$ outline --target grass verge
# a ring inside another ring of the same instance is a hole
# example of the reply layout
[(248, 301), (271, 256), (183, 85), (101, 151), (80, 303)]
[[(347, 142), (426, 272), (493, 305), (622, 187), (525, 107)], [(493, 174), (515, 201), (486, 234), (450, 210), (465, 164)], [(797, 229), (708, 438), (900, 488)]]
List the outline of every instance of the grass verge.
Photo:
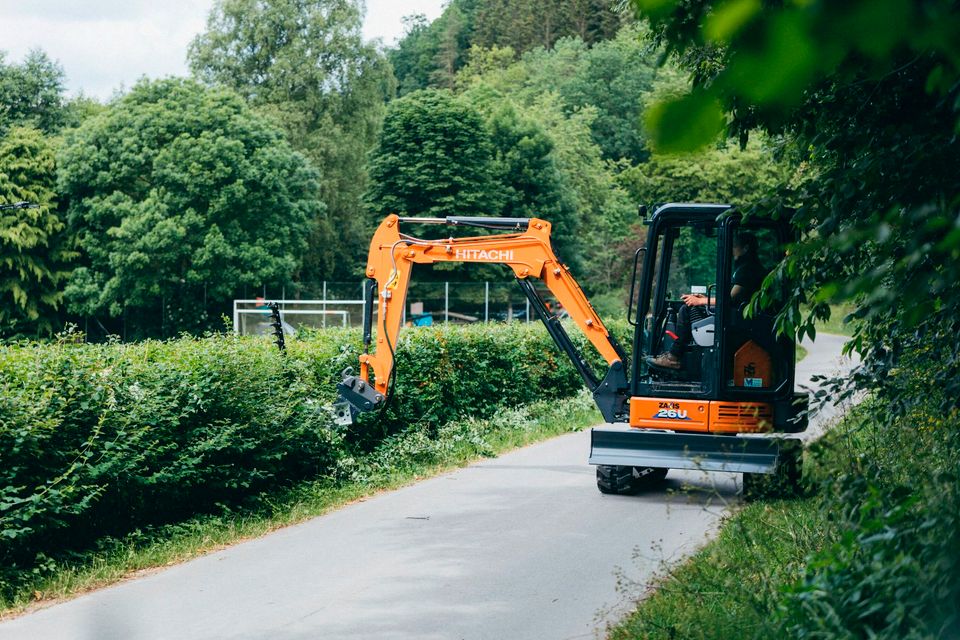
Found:
[(561, 434), (580, 430), (601, 420), (591, 397), (585, 391), (571, 398), (539, 402), (515, 409), (504, 409), (491, 418), (458, 420), (441, 427), (435, 436), (415, 428), (389, 438), (366, 457), (342, 460), (332, 476), (301, 484), (281, 494), (262, 495), (242, 510), (225, 509), (222, 513), (192, 519), (178, 524), (137, 531), (120, 539), (106, 539), (94, 550), (44, 568), (45, 574), (24, 583), (10, 599), (0, 600), (0, 619), (6, 619), (34, 607), (108, 585), (151, 570), (172, 565), (312, 518), (382, 491), (395, 489), (468, 464), (482, 457), (489, 457)]
[(727, 518), (718, 536), (692, 557), (663, 577), (655, 592), (641, 603), (638, 609), (610, 633), (611, 640), (658, 639), (721, 639), (774, 637), (776, 623), (769, 614), (776, 607), (781, 587), (800, 579), (807, 555), (823, 548), (830, 540), (824, 516), (813, 499), (750, 504)]
[(816, 638), (935, 639), (960, 637), (960, 475), (957, 464), (960, 442), (954, 419), (885, 423), (875, 418), (884, 408), (877, 402), (866, 401), (805, 453), (805, 478), (811, 496), (804, 499), (751, 503), (728, 516), (719, 535), (685, 563), (668, 570), (631, 616), (610, 631), (611, 640)]

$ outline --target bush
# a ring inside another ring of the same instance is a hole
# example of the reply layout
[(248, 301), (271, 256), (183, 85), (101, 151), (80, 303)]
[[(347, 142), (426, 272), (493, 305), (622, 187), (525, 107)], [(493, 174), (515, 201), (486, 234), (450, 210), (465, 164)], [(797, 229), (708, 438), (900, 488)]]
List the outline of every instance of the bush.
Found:
[(785, 588), (779, 612), (784, 636), (795, 638), (960, 638), (960, 465), (960, 444), (955, 417), (946, 419), (925, 415), (921, 411), (893, 424), (883, 424), (884, 405), (871, 401), (855, 411), (838, 432), (830, 434), (814, 451), (819, 469), (815, 480), (821, 491), (820, 511), (829, 519), (832, 544), (810, 556), (801, 579)]
[(361, 424), (346, 430), (336, 428), (324, 406), (333, 401), (340, 370), (355, 363), (360, 346), (357, 331), (329, 331), (290, 341), (285, 357), (266, 339), (225, 336), (132, 344), (79, 344), (69, 335), (54, 344), (0, 347), (0, 563), (0, 581), (37, 566), (47, 555), (85, 548), (102, 536), (122, 534), (143, 526), (168, 523), (242, 502), (305, 478), (333, 475), (338, 463), (413, 425), (436, 438), (441, 426), (458, 418), (490, 416), (501, 407), (572, 394), (581, 387), (580, 379), (540, 326), (515, 324), (506, 326), (442, 327), (403, 332), (399, 341), (395, 397), (384, 415), (365, 416)]
[(686, 563), (670, 571), (657, 590), (626, 622), (615, 629), (612, 638), (795, 638), (802, 639), (853, 638), (895, 639), (960, 638), (960, 441), (956, 415), (938, 412), (943, 393), (936, 369), (930, 367), (931, 346), (901, 361), (890, 382), (904, 411), (892, 411), (891, 398), (875, 394), (853, 409), (841, 422), (808, 449), (803, 473), (815, 495), (805, 500), (753, 503), (729, 517), (718, 537)]

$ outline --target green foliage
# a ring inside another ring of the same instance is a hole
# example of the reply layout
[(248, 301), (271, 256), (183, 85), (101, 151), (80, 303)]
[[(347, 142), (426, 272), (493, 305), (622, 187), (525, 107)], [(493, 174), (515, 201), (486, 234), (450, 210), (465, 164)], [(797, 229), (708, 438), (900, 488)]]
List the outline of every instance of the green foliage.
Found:
[(442, 427), (456, 420), (493, 415), (504, 407), (571, 395), (582, 386), (577, 373), (538, 325), (433, 328), (404, 332), (399, 339), (395, 394), (384, 416), (366, 416), (362, 424), (343, 432), (322, 407), (333, 401), (339, 372), (361, 353), (357, 331), (328, 331), (290, 342), (284, 357), (267, 340), (224, 337), (130, 344), (81, 345), (69, 334), (55, 344), (0, 347), (0, 443), (4, 464), (0, 466), (0, 563), (3, 579), (12, 581), (44, 563), (45, 559), (85, 547), (103, 535), (118, 535), (142, 526), (163, 524), (228, 507), (305, 478), (354, 476), (374, 472), (357, 464), (357, 457), (382, 445), (383, 440), (409, 428), (418, 433), (411, 441), (421, 456), (433, 457), (447, 444), (419, 449), (423, 438), (465, 433), (464, 427)]
[[(552, 49), (537, 48), (524, 54), (515, 65), (511, 58), (512, 48), (483, 49), (476, 46), (469, 51), (467, 63), (459, 73), (458, 84), (466, 88), (476, 84), (489, 85), (521, 102), (534, 102), (548, 93), (558, 93), (565, 112), (570, 116), (583, 109), (592, 109), (591, 134), (607, 159), (627, 159), (634, 163), (646, 160), (649, 154), (641, 124), (642, 97), (651, 90), (658, 74), (656, 52), (642, 41), (646, 31), (637, 27), (625, 27), (613, 38), (590, 46), (579, 38), (571, 37), (560, 39)], [(671, 66), (664, 73), (672, 71)]]
[(657, 591), (611, 637), (616, 638), (713, 638), (875, 638), (879, 640), (953, 638), (960, 633), (960, 478), (957, 464), (960, 448), (955, 414), (939, 414), (939, 379), (925, 366), (926, 352), (911, 357), (895, 374), (900, 398), (929, 397), (929, 404), (913, 404), (909, 412), (892, 417), (889, 397), (869, 398), (810, 448), (806, 456), (803, 476), (816, 495), (808, 500), (752, 504), (734, 515), (725, 524), (719, 537), (688, 562), (670, 572)]
[(647, 127), (654, 132), (653, 146), (658, 151), (672, 153), (696, 151), (703, 146), (703, 141), (715, 139), (722, 129), (724, 122), (724, 114), (718, 101), (702, 94), (693, 93), (670, 101), (653, 105), (646, 115)]
[[(58, 344), (0, 348), (0, 416), (0, 439), (4, 456), (0, 493), (0, 526), (4, 537), (0, 552), (7, 577), (30, 568), (45, 554), (85, 546), (101, 535), (126, 531), (141, 525), (173, 521), (213, 507), (218, 502), (235, 502), (285, 480), (319, 474), (331, 465), (341, 437), (318, 424), (317, 407), (311, 404), (312, 374), (309, 360), (282, 360), (269, 342), (226, 338), (159, 343), (88, 345), (74, 344), (68, 335)], [(310, 354), (331, 360), (337, 348), (329, 343)]]
[(55, 327), (63, 296), (62, 288), (69, 272), (69, 264), (76, 256), (64, 231), (66, 226), (58, 214), (54, 187), (56, 182), (54, 148), (38, 129), (17, 126), (7, 130), (5, 137), (0, 138), (0, 204), (26, 201), (39, 206), (35, 208), (0, 211), (0, 336), (33, 335), (51, 332)]
[[(944, 0), (860, 0), (842, 3), (822, 1), (765, 6), (755, 2), (667, 1), (634, 0), (634, 4), (650, 22), (661, 43), (678, 54), (694, 75), (694, 92), (682, 100), (722, 103), (730, 115), (729, 131), (743, 139), (757, 125), (792, 142), (790, 153), (808, 167), (806, 178), (758, 208), (781, 216), (783, 202), (800, 203), (794, 219), (804, 237), (777, 270), (761, 303), (769, 302), (784, 284), (793, 295), (778, 320), (785, 331), (813, 335), (815, 323), (829, 317), (831, 303), (855, 303), (858, 322), (851, 345), (864, 355), (864, 370), (857, 383), (865, 387), (883, 386), (899, 355), (931, 342), (944, 347), (930, 359), (946, 389), (943, 411), (951, 411), (960, 395), (960, 344), (954, 337), (960, 302), (956, 284), (960, 278), (960, 233), (956, 225), (960, 196), (960, 180), (953, 168), (960, 160), (956, 137), (960, 119), (960, 53), (955, 35), (960, 27), (958, 4)], [(659, 135), (678, 136), (679, 122), (663, 121)]]
[(522, 117), (511, 103), (501, 103), (489, 117), (488, 127), (494, 152), (493, 171), (504, 197), (500, 215), (511, 217), (539, 217), (550, 221), (552, 225), (552, 237), (556, 250), (566, 257), (567, 264), (574, 268), (579, 267), (579, 217), (576, 212), (572, 194), (557, 166), (553, 142), (541, 125), (531, 118)]
[(439, 18), (429, 23), (421, 14), (408, 18), (406, 35), (389, 54), (398, 80), (401, 95), (431, 87), (451, 88), (456, 73), (467, 61), (468, 53), (473, 49), (493, 49), (510, 50), (514, 56), (538, 48), (552, 49), (559, 40), (569, 37), (592, 45), (614, 37), (622, 26), (622, 19), (609, 2), (602, 0), (452, 0)]
[(289, 285), (304, 251), (311, 221), (326, 220), (318, 196), (317, 172), (283, 140), (282, 134), (264, 119), (254, 114), (236, 94), (224, 89), (208, 90), (192, 81), (171, 79), (154, 82), (142, 81), (104, 113), (84, 122), (70, 137), (60, 156), (59, 192), (68, 204), (68, 221), (82, 253), (81, 265), (73, 273), (65, 292), (72, 311), (83, 316), (131, 317), (142, 335), (160, 335), (166, 322), (182, 330), (197, 330), (216, 325), (229, 300), (246, 287)]
[[(834, 515), (830, 545), (809, 557), (801, 579), (782, 588), (780, 624), (786, 636), (797, 638), (843, 637), (873, 637), (882, 639), (955, 637), (960, 630), (960, 564), (957, 557), (960, 550), (960, 480), (956, 463), (960, 449), (955, 422), (915, 414), (913, 422), (890, 427), (868, 417), (859, 424), (849, 423), (845, 432), (832, 437), (821, 455), (831, 461), (829, 477), (819, 478), (824, 495), (821, 513)], [(850, 448), (860, 454), (855, 457), (849, 455)], [(871, 411), (883, 410), (872, 404)]]
[[(603, 152), (596, 142), (594, 126), (599, 116), (598, 108), (586, 103), (577, 109), (569, 106), (556, 87), (576, 86), (586, 65), (584, 61), (585, 50), (579, 40), (560, 40), (554, 52), (537, 51), (527, 54), (518, 62), (513, 61), (512, 50), (474, 48), (470, 54), (470, 62), (458, 75), (458, 84), (464, 91), (464, 97), (490, 111), (504, 105), (519, 112), (542, 128), (553, 144), (552, 157), (560, 176), (560, 184), (572, 200), (577, 235), (569, 234), (559, 224), (554, 232), (568, 236), (562, 258), (577, 261), (577, 276), (591, 292), (606, 291), (622, 284), (625, 270), (611, 267), (630, 259), (633, 253), (628, 246), (641, 240), (630, 227), (636, 221), (634, 205), (615, 179), (615, 167), (603, 160)], [(595, 50), (608, 45), (616, 50), (622, 43), (620, 39), (616, 42), (594, 46)], [(622, 131), (638, 131), (636, 122)]]
[(671, 640), (675, 638), (694, 640), (761, 640), (777, 636), (777, 625), (773, 615), (781, 598), (780, 589), (801, 577), (807, 554), (828, 544), (832, 537), (829, 520), (813, 500), (791, 502), (755, 503), (747, 506), (725, 521), (718, 537), (680, 566), (674, 568), (661, 578), (656, 591), (640, 604), (639, 608), (610, 633), (610, 640)]
[(755, 139), (744, 150), (732, 144), (693, 154), (675, 156), (655, 155), (646, 163), (627, 168), (619, 174), (618, 181), (627, 191), (635, 202), (651, 205), (673, 202), (706, 202), (727, 203), (742, 207), (748, 207), (762, 200), (790, 178), (789, 167), (785, 162), (777, 162), (769, 145)]
[(551, 48), (562, 37), (574, 36), (590, 44), (615, 36), (621, 24), (620, 20), (611, 3), (604, 0), (481, 0), (476, 3), (475, 34), (471, 43), (482, 47), (507, 46), (520, 53), (538, 47)]
[(33, 126), (47, 133), (57, 132), (66, 122), (64, 98), (64, 73), (62, 67), (47, 56), (42, 50), (35, 49), (30, 51), (21, 64), (9, 64), (5, 62), (3, 52), (0, 52), (0, 134), (4, 133), (8, 127), (19, 125)]
[(479, 112), (467, 102), (456, 99), (449, 91), (425, 90), (408, 95), (391, 103), (386, 116), (381, 139), (371, 158), (370, 171), (372, 182), (367, 198), (374, 213), (383, 216), (391, 213), (440, 217), (450, 215), (489, 215), (499, 209), (501, 196), (496, 189), (492, 165), (492, 149), (485, 125)]
[(45, 563), (51, 572), (24, 576), (7, 594), (0, 590), (0, 613), (17, 613), (36, 603), (38, 596), (46, 601), (73, 596), (120, 580), (135, 572), (167, 566), (237, 543), (259, 537), (285, 526), (294, 525), (383, 490), (393, 489), (477, 459), (596, 424), (599, 419), (592, 397), (585, 389), (574, 397), (544, 400), (516, 408), (501, 409), (489, 418), (462, 418), (441, 427), (433, 439), (420, 427), (384, 439), (372, 452), (340, 459), (332, 477), (309, 479), (284, 490), (264, 494), (238, 508), (224, 507), (222, 511), (167, 525), (142, 527), (121, 538), (103, 538), (89, 551)]
[(423, 14), (416, 14), (404, 18), (405, 34), (397, 46), (389, 51), (388, 56), (398, 82), (398, 94), (402, 96), (429, 87), (431, 76), (437, 69), (436, 59), (439, 51), (439, 35), (441, 28), (438, 21), (430, 23)]
[(362, 197), (367, 185), (366, 159), (379, 134), (386, 100), (393, 95), (394, 81), (388, 62), (374, 45), (364, 42), (362, 33), (363, 3), (356, 0), (220, 0), (210, 13), (206, 32), (194, 39), (189, 52), (190, 69), (205, 83), (230, 87), (283, 126), (290, 144), (310, 157), (320, 170), (321, 199), (326, 205), (327, 215), (315, 218), (300, 270), (299, 279), (312, 286), (325, 279), (354, 277), (361, 268), (369, 231), (363, 214)]
[(65, 102), (64, 109), (65, 128), (76, 128), (86, 120), (102, 113), (107, 109), (106, 105), (93, 98), (88, 97), (82, 94), (69, 99)]
[[(596, 116), (596, 110), (588, 106), (569, 114), (565, 113), (560, 98), (555, 94), (547, 94), (524, 106), (524, 113), (540, 122), (554, 143), (554, 158), (564, 186), (572, 193), (580, 234), (575, 238), (571, 238), (569, 251), (578, 255), (584, 271), (575, 274), (590, 292), (605, 291), (622, 284), (626, 270), (619, 267), (633, 258), (632, 243), (642, 243), (642, 238), (632, 226), (636, 221), (636, 207), (631, 197), (617, 182), (613, 166), (603, 161), (601, 148), (594, 142), (591, 126)], [(563, 260), (571, 259), (564, 253)]]

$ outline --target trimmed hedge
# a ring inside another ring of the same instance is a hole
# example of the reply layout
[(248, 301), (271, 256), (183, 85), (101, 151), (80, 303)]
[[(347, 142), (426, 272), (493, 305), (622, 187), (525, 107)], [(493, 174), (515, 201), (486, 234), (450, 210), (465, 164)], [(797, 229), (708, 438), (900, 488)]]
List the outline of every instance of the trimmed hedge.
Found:
[(498, 408), (572, 394), (582, 386), (576, 372), (539, 325), (420, 328), (403, 332), (399, 341), (395, 396), (385, 416), (369, 416), (351, 429), (336, 428), (324, 406), (333, 401), (341, 369), (357, 362), (359, 334), (355, 331), (326, 331), (290, 341), (285, 357), (266, 339), (224, 336), (131, 344), (76, 344), (68, 338), (54, 344), (0, 347), (0, 581), (43, 563), (47, 555), (82, 549), (104, 536), (122, 534), (144, 526), (174, 522), (253, 498), (303, 479), (334, 475), (339, 461), (365, 451), (411, 424), (428, 425), (432, 434), (451, 419), (492, 415)]

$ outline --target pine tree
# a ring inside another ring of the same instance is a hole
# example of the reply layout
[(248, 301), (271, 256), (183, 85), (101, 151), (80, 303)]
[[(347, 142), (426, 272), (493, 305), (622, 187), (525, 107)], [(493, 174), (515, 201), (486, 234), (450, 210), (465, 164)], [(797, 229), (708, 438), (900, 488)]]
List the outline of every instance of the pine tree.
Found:
[(55, 193), (55, 158), (52, 146), (39, 130), (31, 127), (12, 127), (0, 144), (0, 205), (25, 201), (39, 205), (34, 208), (0, 210), (0, 334), (7, 337), (19, 335), (34, 336), (56, 329), (59, 310), (63, 295), (61, 283), (69, 276), (69, 263), (75, 256), (64, 233), (65, 225), (58, 214)]

